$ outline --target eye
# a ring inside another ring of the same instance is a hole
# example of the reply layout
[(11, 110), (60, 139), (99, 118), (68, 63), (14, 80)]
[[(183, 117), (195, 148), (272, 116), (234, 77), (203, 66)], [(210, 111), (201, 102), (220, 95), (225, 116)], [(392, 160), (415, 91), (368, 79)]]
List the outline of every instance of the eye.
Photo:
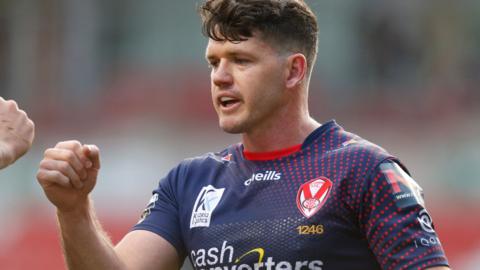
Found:
[(214, 68), (218, 67), (219, 61), (215, 60), (208, 60), (208, 66), (210, 69), (214, 69)]
[(236, 64), (243, 65), (247, 64), (251, 62), (249, 59), (243, 58), (234, 58), (234, 61)]

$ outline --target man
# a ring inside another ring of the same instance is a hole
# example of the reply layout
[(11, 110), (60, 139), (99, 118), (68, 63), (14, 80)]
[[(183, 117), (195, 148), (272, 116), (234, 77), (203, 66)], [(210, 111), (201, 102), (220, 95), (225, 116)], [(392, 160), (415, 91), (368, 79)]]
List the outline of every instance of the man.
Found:
[(12, 100), (6, 100), (0, 97), (0, 169), (3, 169), (13, 163), (27, 152), (31, 146), (34, 138), (34, 123), (30, 120), (25, 112), (19, 109), (17, 103)]
[(403, 165), (383, 149), (344, 130), (333, 121), (321, 125), (310, 117), (308, 110), (308, 87), (317, 48), (317, 26), (315, 16), (303, 1), (296, 0), (208, 0), (201, 8), (204, 32), (209, 38), (206, 57), (211, 67), (211, 95), (221, 128), (227, 132), (242, 134), (242, 142), (217, 153), (210, 153), (182, 162), (161, 180), (139, 222), (115, 247), (109, 242), (96, 219), (89, 193), (93, 189), (100, 166), (98, 147), (74, 141), (62, 142), (45, 152), (37, 177), (48, 198), (56, 207), (66, 259), (70, 269), (178, 269), (187, 255), (195, 269), (235, 270), (366, 269), (448, 269), (447, 261), (428, 214), (423, 205), (420, 188), (405, 172)]

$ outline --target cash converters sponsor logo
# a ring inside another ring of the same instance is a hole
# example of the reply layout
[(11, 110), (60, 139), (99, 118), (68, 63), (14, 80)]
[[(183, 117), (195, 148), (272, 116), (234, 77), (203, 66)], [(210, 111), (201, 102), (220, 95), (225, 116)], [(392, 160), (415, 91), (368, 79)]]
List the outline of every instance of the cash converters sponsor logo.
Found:
[(306, 183), (302, 184), (299, 189), (297, 195), (297, 206), (301, 213), (307, 218), (309, 218), (316, 214), (324, 204), (328, 198), (329, 195), (332, 188), (332, 182), (328, 179), (324, 177), (319, 177), (319, 178), (311, 180)]
[(213, 211), (217, 206), (221, 199), (223, 195), (225, 188), (217, 189), (210, 185), (202, 188), (198, 195), (195, 203), (192, 212), (190, 224), (190, 228), (199, 227), (209, 227)]
[(291, 262), (289, 261), (277, 261), (272, 257), (265, 258), (266, 254), (264, 248), (254, 248), (236, 257), (235, 258), (236, 253), (234, 247), (228, 244), (225, 240), (220, 248), (214, 247), (207, 249), (200, 249), (191, 251), (190, 256), (192, 262), (195, 269), (202, 270), (322, 270), (323, 261), (319, 260), (308, 260)]
[(249, 179), (245, 180), (244, 184), (245, 186), (249, 186), (252, 182), (256, 181), (260, 182), (261, 181), (277, 181), (281, 179), (282, 174), (278, 172), (274, 171), (266, 171), (263, 173), (254, 173)]

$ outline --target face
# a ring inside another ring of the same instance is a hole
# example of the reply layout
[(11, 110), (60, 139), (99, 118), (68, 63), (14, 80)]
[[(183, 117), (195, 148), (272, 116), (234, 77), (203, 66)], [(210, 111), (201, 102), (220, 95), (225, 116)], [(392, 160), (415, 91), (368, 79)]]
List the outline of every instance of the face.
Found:
[(214, 107), (218, 115), (220, 128), (229, 133), (247, 133), (257, 129), (265, 128), (279, 120), (283, 106), (289, 100), (286, 94), (285, 83), (287, 57), (282, 55), (275, 49), (259, 38), (255, 36), (239, 43), (215, 41), (210, 39), (206, 51), (206, 57), (211, 69), (211, 92)]

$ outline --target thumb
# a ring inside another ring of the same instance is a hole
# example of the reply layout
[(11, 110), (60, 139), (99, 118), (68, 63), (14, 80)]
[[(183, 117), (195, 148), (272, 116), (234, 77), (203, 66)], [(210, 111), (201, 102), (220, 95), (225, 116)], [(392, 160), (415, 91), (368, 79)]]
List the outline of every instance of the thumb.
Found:
[(83, 149), (82, 150), (84, 154), (89, 160), (92, 163), (86, 165), (92, 165), (87, 167), (89, 168), (99, 169), (100, 169), (100, 153), (99, 148), (95, 145), (83, 145)]

